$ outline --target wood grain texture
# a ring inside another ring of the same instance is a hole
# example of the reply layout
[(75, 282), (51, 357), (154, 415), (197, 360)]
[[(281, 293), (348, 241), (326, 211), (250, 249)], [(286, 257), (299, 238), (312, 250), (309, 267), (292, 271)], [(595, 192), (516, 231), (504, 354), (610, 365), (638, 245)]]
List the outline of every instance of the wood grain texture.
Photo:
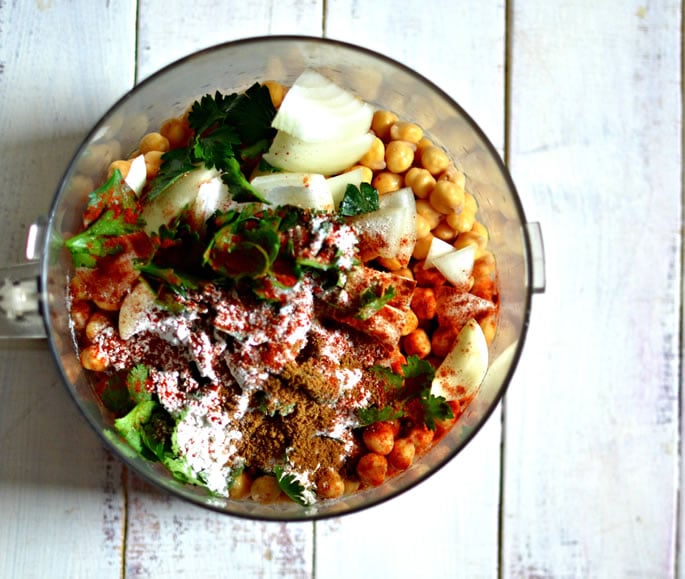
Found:
[[(44, 342), (25, 345), (12, 342), (0, 344), (0, 551), (0, 577), (120, 577), (124, 506), (120, 481), (121, 467), (107, 453), (84, 421), (60, 381)], [(4, 231), (0, 252), (2, 263), (22, 260), (28, 224), (46, 212), (57, 184), (79, 140), (111, 102), (132, 85), (134, 69), (135, 2), (123, 0), (98, 1), (76, 6), (50, 2), (0, 2), (0, 230)], [(119, 30), (118, 35), (102, 34), (102, 30)]]
[(514, 36), (511, 85), (511, 167), (530, 217), (541, 221), (545, 235), (548, 281), (547, 294), (537, 299), (525, 358), (506, 406), (503, 555), (505, 577), (673, 577), (678, 485), (678, 431), (681, 195), (680, 2), (575, 2), (561, 6), (534, 1), (514, 4), (512, 19)]

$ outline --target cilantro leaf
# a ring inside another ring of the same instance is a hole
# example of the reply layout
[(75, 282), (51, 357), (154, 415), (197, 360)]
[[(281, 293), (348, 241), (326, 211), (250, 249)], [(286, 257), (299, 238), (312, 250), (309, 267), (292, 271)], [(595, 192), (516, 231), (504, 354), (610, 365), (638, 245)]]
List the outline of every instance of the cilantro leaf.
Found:
[(129, 371), (127, 378), (127, 389), (132, 400), (137, 403), (151, 399), (151, 394), (148, 390), (146, 384), (149, 378), (149, 368), (143, 364), (138, 364)]
[(390, 286), (384, 289), (377, 284), (364, 290), (360, 296), (360, 307), (355, 317), (361, 320), (366, 320), (370, 318), (379, 311), (393, 299), (396, 294), (394, 286)]
[(370, 370), (380, 378), (384, 380), (390, 387), (394, 388), (398, 388), (402, 387), (403, 383), (403, 376), (394, 372), (389, 368), (383, 366), (377, 365), (370, 366)]
[(382, 408), (379, 408), (375, 405), (365, 408), (360, 408), (357, 412), (357, 417), (359, 421), (359, 426), (364, 427), (377, 422), (393, 420), (404, 416), (404, 410), (397, 410), (391, 406), (386, 406)]
[(172, 185), (187, 172), (192, 171), (200, 167), (196, 164), (191, 154), (189, 148), (180, 148), (168, 151), (163, 154), (161, 158), (162, 161), (159, 172), (156, 177), (152, 180), (150, 188), (146, 195), (146, 201), (149, 202), (153, 200)]
[(377, 190), (370, 184), (362, 182), (358, 188), (352, 184), (348, 184), (338, 212), (341, 215), (349, 217), (371, 212), (379, 209), (379, 195)]
[(142, 224), (137, 211), (137, 201), (133, 192), (123, 179), (119, 171), (115, 170), (109, 180), (101, 187), (90, 194), (88, 205), (84, 214), (84, 219), (89, 225), (85, 230), (65, 241), (66, 248), (70, 251), (75, 267), (92, 267), (96, 265), (98, 258), (108, 255), (115, 255), (121, 251), (121, 245), (116, 238), (139, 230)]
[(144, 425), (150, 420), (152, 413), (158, 405), (158, 402), (151, 400), (140, 401), (128, 414), (120, 418), (115, 419), (114, 426), (119, 433), (128, 443), (131, 447), (146, 458), (150, 458), (150, 454), (148, 448), (143, 439), (145, 435), (143, 431)]
[(405, 378), (412, 378), (423, 377), (427, 382), (432, 382), (435, 372), (434, 367), (426, 360), (414, 355), (407, 357), (407, 363), (402, 365), (403, 374)]
[(285, 473), (281, 466), (275, 466), (274, 471), (278, 484), (282, 491), (292, 500), (303, 506), (307, 504), (305, 496), (306, 489), (302, 483), (291, 473)]
[(424, 413), (424, 421), (427, 427), (431, 430), (436, 430), (436, 425), (435, 420), (441, 420), (453, 418), (454, 416), (452, 409), (444, 397), (431, 395), (430, 388), (425, 388), (420, 394), (419, 399), (423, 407)]
[(182, 296), (186, 296), (188, 290), (193, 290), (199, 287), (197, 283), (190, 277), (184, 274), (178, 272), (172, 268), (166, 268), (158, 266), (153, 263), (140, 265), (136, 268), (142, 273), (164, 283), (175, 293)]

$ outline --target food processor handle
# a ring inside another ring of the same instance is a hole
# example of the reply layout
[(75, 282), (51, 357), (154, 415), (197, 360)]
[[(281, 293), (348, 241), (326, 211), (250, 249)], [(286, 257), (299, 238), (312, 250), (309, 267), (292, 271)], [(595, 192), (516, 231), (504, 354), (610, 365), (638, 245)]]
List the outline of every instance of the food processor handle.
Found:
[(40, 304), (40, 272), (39, 249), (42, 245), (42, 239), (45, 229), (45, 223), (42, 219), (29, 228), (26, 252), (27, 261), (24, 263), (0, 268), (0, 340), (9, 339), (34, 339), (46, 337), (46, 331), (42, 316)]

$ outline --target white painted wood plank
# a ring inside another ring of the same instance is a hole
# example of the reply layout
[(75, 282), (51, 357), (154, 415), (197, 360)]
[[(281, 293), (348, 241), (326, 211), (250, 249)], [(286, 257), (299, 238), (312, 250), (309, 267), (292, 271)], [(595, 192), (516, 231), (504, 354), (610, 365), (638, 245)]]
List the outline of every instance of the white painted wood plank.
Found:
[[(500, 462), (500, 414), (497, 410), (487, 425), (456, 459), (423, 484), (386, 504), (353, 516), (317, 524), (316, 573), (324, 577), (375, 576), (404, 577), (497, 577)], [(329, 37), (363, 45), (410, 66), (434, 82), (459, 102), (482, 126), (497, 148), (503, 149), (504, 123), (504, 53), (505, 19), (504, 7), (495, 3), (441, 1), (430, 4), (430, 10), (418, 10), (412, 2), (375, 3), (352, 1), (327, 4), (325, 35)]]
[(218, 2), (214, 0), (195, 0), (191, 6), (183, 0), (171, 0), (165, 3), (154, 0), (140, 0), (138, 78), (143, 79), (164, 66), (192, 52), (218, 44), (242, 38), (274, 34), (301, 34), (320, 37), (322, 28), (323, 0), (263, 0), (244, 2), (233, 0)]
[[(126, 557), (126, 572), (128, 577), (147, 576), (178, 576), (182, 571), (212, 577), (226, 576), (245, 577), (311, 577), (314, 544), (312, 523), (290, 524), (248, 522), (200, 509), (179, 500), (163, 496), (131, 474), (129, 487), (128, 534)], [(188, 4), (179, 0), (163, 2), (142, 0), (139, 9), (139, 78), (145, 77), (177, 58), (211, 45), (249, 36), (277, 33), (321, 34), (322, 2), (266, 1), (245, 3), (233, 1), (219, 3), (202, 1), (193, 4), (192, 10), (188, 10)]]
[(673, 577), (678, 483), (678, 423), (681, 214), (681, 1), (656, 2), (579, 0), (573, 3), (521, 2), (514, 3), (511, 120), (511, 166), (530, 217), (542, 222), (547, 254), (548, 293), (535, 299), (533, 322), (522, 366), (506, 404), (503, 572), (506, 577)]
[[(1, 577), (120, 577), (124, 502), (120, 482), (120, 465), (108, 456), (73, 404), (58, 377), (45, 344), (4, 343), (0, 345), (0, 571)], [(22, 258), (28, 223), (47, 211), (51, 197), (77, 143), (108, 105), (128, 88), (133, 81), (135, 4), (131, 0), (100, 1), (74, 6), (49, 2), (0, 2), (0, 214), (0, 229), (3, 233), (0, 262), (16, 262)]]

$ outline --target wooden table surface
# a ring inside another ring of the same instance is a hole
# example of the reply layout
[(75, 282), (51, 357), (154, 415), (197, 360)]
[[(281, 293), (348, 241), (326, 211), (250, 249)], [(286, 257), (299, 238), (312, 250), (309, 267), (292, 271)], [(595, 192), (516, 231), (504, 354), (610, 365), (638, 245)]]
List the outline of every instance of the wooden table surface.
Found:
[(506, 397), (486, 427), (453, 462), (418, 488), (384, 505), (351, 516), (315, 523), (258, 523), (221, 516), (161, 494), (129, 472), (105, 450), (78, 413), (59, 378), (45, 342), (0, 342), (0, 578), (146, 577), (560, 577), (655, 578), (685, 576), (681, 547), (681, 443), (683, 108), (683, 3), (679, 0), (433, 0), (423, 2), (338, 0), (0, 0), (0, 264), (21, 261), (28, 225), (48, 210), (50, 199), (75, 148), (101, 114), (129, 88), (164, 65), (196, 49), (246, 36), (293, 33), (341, 39), (380, 51), (418, 70), (453, 96), (479, 122), (510, 167), (529, 220), (541, 222), (546, 249), (547, 291), (534, 297), (532, 320), (523, 358)]

